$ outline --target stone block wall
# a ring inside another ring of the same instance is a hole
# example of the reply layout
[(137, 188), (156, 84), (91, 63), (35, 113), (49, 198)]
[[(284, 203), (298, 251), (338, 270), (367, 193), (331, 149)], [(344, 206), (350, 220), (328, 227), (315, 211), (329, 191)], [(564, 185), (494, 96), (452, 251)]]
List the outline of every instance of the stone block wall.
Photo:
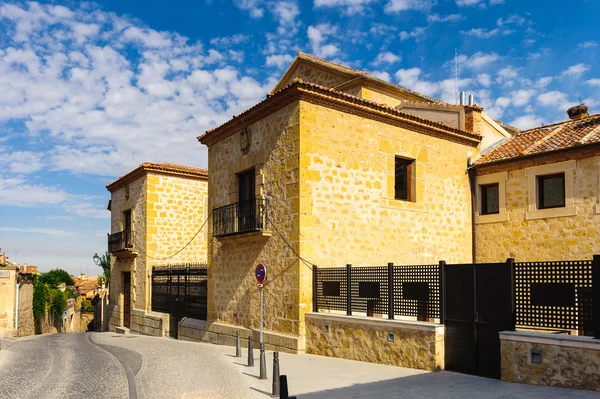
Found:
[[(515, 382), (528, 384), (583, 389), (600, 391), (600, 341), (587, 337), (520, 332), (506, 332), (500, 334), (501, 344), (501, 377), (503, 381)], [(540, 363), (532, 362), (532, 350), (541, 351)]]
[[(444, 326), (438, 324), (423, 322), (380, 319), (369, 317), (348, 316), (323, 313), (306, 313), (306, 352), (312, 354), (405, 367), (434, 371), (444, 369)], [(389, 336), (390, 331), (395, 334), (394, 341), (390, 341)], [(328, 326), (328, 333), (324, 330)]]
[(19, 337), (34, 335), (35, 333), (35, 326), (33, 312), (33, 285), (31, 279), (22, 279), (19, 285), (19, 309), (18, 332)]
[(16, 333), (15, 328), (15, 308), (17, 276), (18, 272), (14, 267), (0, 267), (0, 334), (12, 336)]
[[(519, 261), (538, 261), (590, 259), (595, 254), (600, 253), (600, 180), (600, 157), (589, 157), (577, 159), (573, 179), (573, 197), (576, 214), (571, 216), (551, 217), (536, 219), (527, 219), (529, 187), (525, 168), (547, 164), (566, 159), (542, 160), (532, 160), (512, 167), (508, 172), (508, 177), (505, 184), (506, 194), (505, 205), (508, 220), (494, 223), (477, 223), (476, 228), (476, 250), (477, 262), (499, 262), (511, 257)], [(481, 173), (484, 178), (486, 174), (498, 172), (498, 169), (485, 169)]]
[[(252, 336), (253, 346), (257, 350), (259, 347), (259, 339), (260, 335), (259, 330), (225, 324), (216, 322), (206, 321), (189, 318), (183, 318), (178, 325), (178, 339), (187, 341), (208, 342), (215, 344), (233, 346), (236, 344), (236, 333), (239, 331), (242, 347), (247, 347), (247, 342), (248, 336)], [(277, 333), (270, 331), (263, 331), (263, 340), (266, 350), (279, 351), (291, 353), (299, 353), (298, 347), (304, 348), (304, 343), (297, 340), (302, 339), (296, 335), (284, 334)]]
[(113, 332), (115, 332), (117, 327), (121, 326), (121, 319), (122, 317), (120, 307), (114, 304), (109, 304), (108, 307), (108, 331)]
[(131, 311), (130, 332), (139, 334), (160, 337), (165, 337), (169, 336), (170, 316), (169, 314), (154, 312), (148, 312), (135, 309)]

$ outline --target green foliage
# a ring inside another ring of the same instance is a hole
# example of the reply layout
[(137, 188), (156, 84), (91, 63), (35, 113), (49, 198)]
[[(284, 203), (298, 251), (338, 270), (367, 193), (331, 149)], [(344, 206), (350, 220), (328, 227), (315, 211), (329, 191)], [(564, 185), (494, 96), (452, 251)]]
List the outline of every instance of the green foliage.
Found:
[(39, 321), (46, 311), (48, 303), (50, 299), (50, 294), (48, 286), (42, 282), (38, 275), (34, 276), (33, 305), (33, 309), (34, 319), (36, 323)]
[(107, 252), (105, 254), (100, 257), (100, 265), (98, 266), (102, 267), (103, 271), (103, 276), (99, 276), (98, 279), (98, 284), (101, 286), (103, 282), (108, 286), (110, 282), (110, 265), (111, 261), (110, 258), (110, 254), (111, 253)]
[(94, 307), (92, 304), (91, 300), (83, 300), (81, 304), (81, 311), (84, 312), (94, 312)]
[(64, 293), (58, 289), (54, 288), (49, 288), (50, 296), (50, 305), (49, 307), (55, 319), (55, 323), (59, 323), (63, 313), (66, 309), (66, 299)]
[(64, 270), (60, 269), (54, 269), (46, 273), (39, 275), (40, 280), (52, 288), (57, 288), (61, 283), (65, 283), (66, 286), (73, 286), (73, 282), (69, 273)]

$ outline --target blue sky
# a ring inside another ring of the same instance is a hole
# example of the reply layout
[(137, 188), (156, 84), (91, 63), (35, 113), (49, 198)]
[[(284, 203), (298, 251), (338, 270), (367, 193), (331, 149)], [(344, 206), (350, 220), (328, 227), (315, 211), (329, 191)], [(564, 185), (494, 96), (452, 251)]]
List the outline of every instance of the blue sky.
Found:
[(98, 272), (91, 257), (106, 250), (106, 234), (110, 228), (105, 185), (144, 161), (177, 163), (207, 168), (206, 151), (194, 138), (264, 98), (299, 50), (370, 72), (385, 79), (447, 101), (454, 102), (453, 57), (457, 48), (460, 67), (459, 88), (475, 95), (476, 101), (494, 118), (524, 128), (566, 119), (565, 110), (582, 99), (594, 114), (600, 106), (600, 69), (596, 64), (599, 51), (597, 20), (600, 16), (600, 2), (544, 0), (251, 0), (123, 1), (114, 0), (94, 3), (66, 2), (0, 2), (0, 247), (13, 261), (39, 265), (42, 271), (59, 266), (74, 274)]

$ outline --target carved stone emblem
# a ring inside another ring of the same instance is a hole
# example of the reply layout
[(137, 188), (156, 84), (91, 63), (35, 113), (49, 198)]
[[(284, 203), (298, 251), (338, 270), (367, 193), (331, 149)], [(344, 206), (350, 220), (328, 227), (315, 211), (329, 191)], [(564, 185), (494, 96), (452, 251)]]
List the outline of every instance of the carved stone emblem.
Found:
[(247, 154), (249, 152), (251, 141), (250, 135), (250, 131), (248, 128), (244, 128), (240, 133), (240, 144), (241, 150), (243, 154)]

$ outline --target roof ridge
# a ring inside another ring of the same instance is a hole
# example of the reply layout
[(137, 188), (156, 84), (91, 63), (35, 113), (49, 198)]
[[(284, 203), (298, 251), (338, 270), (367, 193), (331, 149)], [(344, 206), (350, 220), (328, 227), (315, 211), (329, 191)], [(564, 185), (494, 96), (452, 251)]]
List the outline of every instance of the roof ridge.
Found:
[(542, 125), (525, 130), (520, 131), (516, 136), (527, 133), (544, 128), (549, 128), (558, 125), (566, 124), (571, 123), (577, 123), (590, 119), (597, 117), (600, 117), (600, 113), (597, 113), (584, 118), (573, 120), (571, 119), (565, 120), (551, 124), (546, 125)]

